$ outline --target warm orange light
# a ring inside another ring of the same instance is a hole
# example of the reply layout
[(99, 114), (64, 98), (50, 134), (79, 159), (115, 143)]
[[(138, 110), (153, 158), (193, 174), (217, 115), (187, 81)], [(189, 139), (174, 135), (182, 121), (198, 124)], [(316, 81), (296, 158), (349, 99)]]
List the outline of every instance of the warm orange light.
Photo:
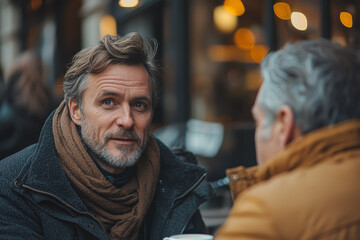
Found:
[(351, 28), (353, 25), (353, 19), (351, 14), (347, 12), (341, 12), (340, 15), (340, 20), (343, 25), (348, 28)]
[(139, 4), (139, 0), (119, 0), (119, 6), (121, 7), (128, 8), (135, 7)]
[(221, 62), (234, 61), (249, 63), (253, 61), (250, 58), (247, 50), (241, 50), (235, 46), (233, 45), (227, 45), (229, 46), (223, 45), (213, 45), (208, 48), (208, 55), (210, 59), (217, 62)]
[(236, 16), (240, 16), (244, 14), (245, 12), (245, 8), (241, 0), (225, 0), (224, 5), (224, 9), (230, 13), (231, 14)]
[(214, 10), (213, 15), (215, 26), (221, 31), (225, 33), (229, 33), (235, 30), (235, 29), (237, 25), (237, 17), (227, 12), (222, 5), (217, 7)]
[(247, 28), (240, 28), (235, 32), (234, 37), (234, 42), (237, 47), (241, 49), (250, 49), (254, 47), (255, 43), (255, 36), (251, 30)]
[(261, 62), (268, 52), (268, 49), (263, 45), (256, 45), (251, 49), (250, 50), (250, 55), (253, 61), (259, 63)]
[(30, 5), (32, 10), (36, 10), (40, 8), (42, 4), (42, 0), (31, 0)]
[(111, 35), (117, 35), (116, 22), (116, 21), (113, 16), (109, 15), (105, 15), (100, 21), (100, 36), (101, 38), (108, 34)]
[(291, 17), (291, 22), (292, 24), (297, 30), (304, 31), (307, 29), (308, 25), (307, 19), (305, 15), (303, 13), (299, 12), (292, 12)]
[(289, 4), (283, 2), (279, 2), (275, 4), (274, 5), (273, 7), (275, 15), (279, 18), (285, 20), (289, 20), (291, 17), (291, 9), (289, 5)]

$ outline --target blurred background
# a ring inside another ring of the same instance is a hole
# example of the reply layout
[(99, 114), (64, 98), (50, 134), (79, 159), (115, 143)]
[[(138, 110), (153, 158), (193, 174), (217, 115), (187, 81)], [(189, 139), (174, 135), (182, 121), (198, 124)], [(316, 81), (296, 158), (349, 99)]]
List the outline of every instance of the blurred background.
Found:
[[(0, 0), (0, 98), (2, 106), (0, 110), (0, 153), (11, 135), (11, 129), (5, 125), (11, 122), (9, 106), (14, 102), (8, 95), (18, 83), (22, 87), (26, 81), (41, 85), (42, 90), (24, 93), (17, 88), (16, 97), (23, 96), (24, 101), (42, 96), (35, 104), (43, 107), (45, 113), (39, 113), (36, 119), (43, 121), (40, 115), (44, 115), (56, 107), (63, 97), (62, 86), (63, 77), (72, 58), (79, 50), (94, 45), (106, 34), (121, 35), (134, 31), (139, 32), (147, 39), (154, 38), (159, 42), (158, 59), (162, 68), (162, 89), (160, 102), (156, 110), (153, 125), (153, 132), (167, 144), (172, 147), (182, 147), (195, 153), (200, 164), (207, 168), (209, 173), (208, 178), (217, 189), (219, 197), (204, 207), (204, 214), (209, 228), (215, 230), (221, 224), (231, 205), (231, 197), (226, 186), (225, 169), (239, 165), (252, 166), (256, 164), (253, 138), (254, 124), (251, 115), (251, 108), (261, 81), (259, 70), (259, 63), (268, 52), (281, 48), (287, 43), (304, 39), (327, 38), (342, 45), (360, 49), (360, 1), (351, 0), (191, 0), (17, 0)], [(41, 69), (34, 71), (41, 75), (34, 80), (17, 80), (9, 87), (11, 79), (19, 79), (19, 70), (14, 71), (14, 65), (19, 67), (18, 59), (29, 52), (41, 60)], [(18, 112), (24, 112), (25, 105)]]

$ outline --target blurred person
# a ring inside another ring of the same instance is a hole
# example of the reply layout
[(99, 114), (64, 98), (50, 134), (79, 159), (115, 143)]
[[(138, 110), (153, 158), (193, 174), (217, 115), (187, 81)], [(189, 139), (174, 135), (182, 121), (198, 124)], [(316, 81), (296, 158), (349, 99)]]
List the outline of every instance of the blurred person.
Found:
[(353, 49), (345, 48), (325, 40), (311, 40), (288, 45), (282, 50), (269, 54), (261, 64), (263, 82), (256, 99), (252, 111), (256, 124), (255, 138), (257, 158), (259, 166), (248, 169), (238, 167), (227, 171), (234, 200), (234, 205), (226, 221), (216, 234), (216, 239), (358, 239), (360, 235), (360, 173), (360, 57)]
[(42, 63), (40, 56), (34, 51), (31, 50), (24, 53), (17, 58), (5, 75), (4, 88), (0, 105), (0, 160), (28, 146), (37, 142), (41, 129), (47, 117), (53, 108), (53, 100), (50, 89), (47, 86), (44, 81)]
[(76, 54), (64, 80), (64, 100), (54, 113), (50, 115), (44, 126), (38, 143), (23, 150), (7, 158), (0, 162), (0, 235), (8, 239), (162, 239), (166, 236), (183, 233), (204, 233), (206, 229), (198, 208), (200, 204), (210, 198), (213, 192), (206, 180), (206, 171), (199, 166), (179, 160), (164, 144), (150, 134), (150, 126), (158, 96), (158, 85), (159, 71), (154, 58), (157, 46), (155, 39), (153, 45), (146, 41), (137, 33), (130, 33), (123, 37), (106, 35), (97, 46), (85, 49)]

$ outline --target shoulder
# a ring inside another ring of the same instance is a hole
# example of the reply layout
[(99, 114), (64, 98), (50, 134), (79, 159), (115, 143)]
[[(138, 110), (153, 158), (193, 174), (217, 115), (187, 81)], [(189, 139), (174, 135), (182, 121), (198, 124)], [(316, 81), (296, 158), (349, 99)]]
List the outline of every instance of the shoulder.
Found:
[(205, 168), (198, 165), (195, 155), (190, 152), (183, 149), (170, 149), (163, 143), (158, 139), (154, 137), (159, 147), (160, 151), (160, 162), (161, 163), (159, 180), (160, 179), (165, 182), (169, 186), (173, 186), (173, 190), (186, 191), (191, 188), (195, 187), (194, 189), (198, 190), (202, 192), (206, 192), (211, 195), (212, 194), (212, 190), (206, 179), (207, 172)]
[[(360, 192), (355, 190), (360, 179), (358, 172), (360, 171), (360, 159), (352, 161), (336, 162), (330, 162), (318, 164), (313, 167), (298, 169), (288, 173), (281, 174), (272, 178), (265, 182), (257, 184), (253, 187), (246, 191), (236, 200), (235, 205), (239, 207), (244, 200), (248, 205), (255, 205), (269, 216), (276, 227), (285, 236), (302, 237), (308, 237), (327, 231), (339, 228), (346, 222), (356, 221), (360, 221), (360, 210), (357, 205), (360, 201)], [(336, 219), (343, 219), (344, 221), (339, 221)]]
[[(334, 195), (335, 198), (340, 193), (355, 188), (358, 181), (360, 181), (360, 176), (358, 173), (360, 169), (360, 159), (357, 160), (330, 162), (321, 163), (311, 167), (303, 167), (290, 172), (277, 175), (264, 182), (257, 184), (252, 188), (249, 189), (248, 193), (266, 199), (270, 202), (277, 203), (286, 197), (288, 199), (297, 202), (303, 202), (311, 196), (318, 196), (319, 198), (310, 200), (312, 201), (308, 203), (312, 205), (318, 201), (322, 201), (325, 196), (328, 197)], [(346, 197), (341, 195), (337, 197)], [(283, 202), (279, 205), (283, 206)]]
[[(14, 180), (19, 176), (21, 171), (27, 164), (33, 151), (36, 147), (34, 144), (0, 161), (0, 205), (5, 206), (9, 209), (13, 210), (10, 206), (12, 205), (20, 199), (17, 194), (13, 190), (14, 185)], [(8, 210), (3, 210), (6, 211)]]
[(0, 175), (6, 178), (11, 179), (16, 177), (29, 159), (30, 159), (30, 156), (34, 153), (37, 146), (37, 144), (33, 144), (14, 154), (9, 156), (4, 159), (0, 161)]

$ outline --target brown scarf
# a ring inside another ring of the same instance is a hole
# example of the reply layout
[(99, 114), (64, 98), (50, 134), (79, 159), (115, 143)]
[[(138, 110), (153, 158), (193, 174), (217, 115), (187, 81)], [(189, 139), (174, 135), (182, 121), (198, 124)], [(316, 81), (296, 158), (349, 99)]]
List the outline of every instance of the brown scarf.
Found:
[(102, 224), (111, 239), (137, 239), (145, 215), (149, 208), (153, 198), (155, 191), (160, 169), (160, 156), (159, 149), (154, 139), (150, 136), (148, 145), (137, 165), (136, 175), (127, 183), (120, 188), (114, 187), (104, 176), (93, 161), (87, 151), (78, 133), (75, 125), (70, 118), (68, 109), (64, 101), (56, 111), (53, 120), (53, 127), (55, 146), (58, 153), (59, 160), (65, 172), (76, 191), (84, 203), (90, 211)]

